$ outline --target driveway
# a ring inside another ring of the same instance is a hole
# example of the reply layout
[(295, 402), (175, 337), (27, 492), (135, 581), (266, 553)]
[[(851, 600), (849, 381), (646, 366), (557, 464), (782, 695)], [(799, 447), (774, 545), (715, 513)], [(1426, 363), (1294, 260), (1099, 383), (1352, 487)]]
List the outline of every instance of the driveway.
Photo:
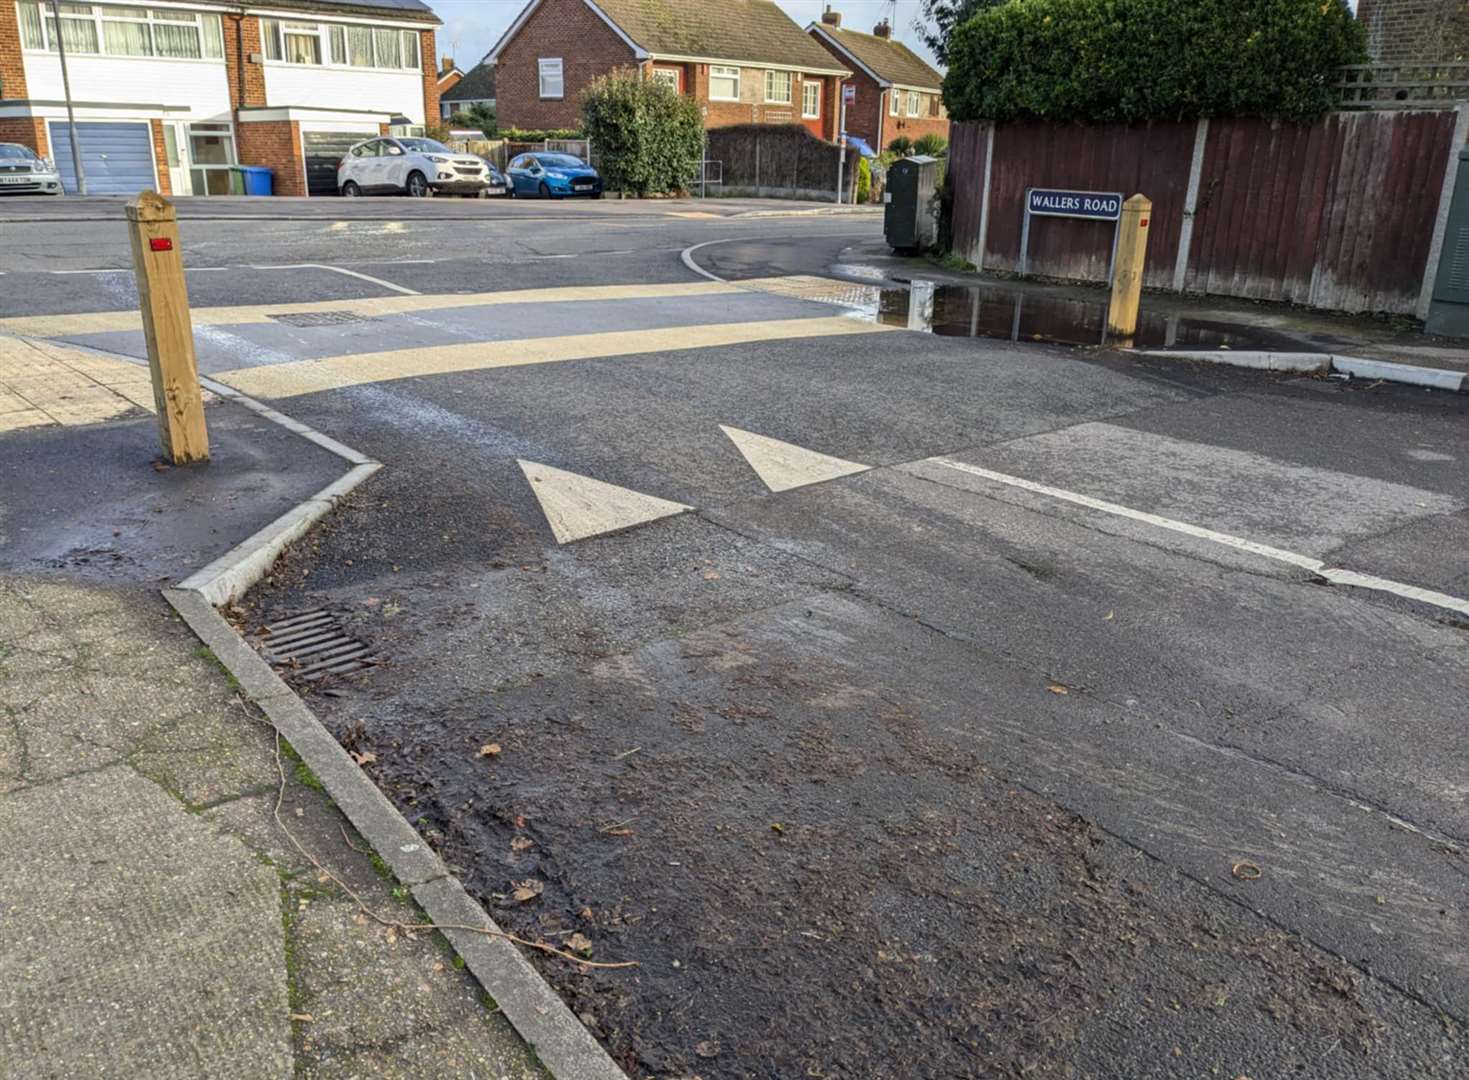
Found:
[[(872, 219), (582, 220), (575, 210), (542, 224), (323, 222), (312, 229), (202, 221), (185, 232), (204, 370), (388, 464), (321, 529), (291, 552), (245, 605), (251, 626), (326, 605), (385, 659), (370, 675), (307, 688), (312, 704), (507, 928), (641, 966), (599, 971), (540, 955), (534, 961), (633, 1076), (1462, 1076), (1468, 1067), (1469, 957), (1464, 951), (1469, 803), (1461, 728), (1469, 668), (1469, 478), (1465, 397), (1230, 371), (1087, 350), (931, 336), (782, 285), (779, 258), (745, 250), (749, 280), (727, 285), (689, 271), (678, 252), (713, 239), (797, 241), (824, 266), (877, 228)], [(9, 275), (1, 329), (139, 355), (125, 274)], [(86, 272), (127, 265), (111, 233), (79, 223), (55, 237)], [(19, 242), (19, 262), (41, 257), (36, 225)]]

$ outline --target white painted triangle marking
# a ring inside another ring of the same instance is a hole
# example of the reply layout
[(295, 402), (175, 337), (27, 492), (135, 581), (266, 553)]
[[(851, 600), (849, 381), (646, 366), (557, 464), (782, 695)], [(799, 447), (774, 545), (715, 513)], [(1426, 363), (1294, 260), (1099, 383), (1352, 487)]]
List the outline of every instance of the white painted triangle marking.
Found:
[(780, 492), (870, 470), (870, 466), (838, 458), (785, 442), (721, 424), (722, 429), (771, 491)]
[(691, 506), (649, 495), (553, 467), (518, 459), (518, 463), (537, 498), (558, 543), (565, 544), (692, 510)]

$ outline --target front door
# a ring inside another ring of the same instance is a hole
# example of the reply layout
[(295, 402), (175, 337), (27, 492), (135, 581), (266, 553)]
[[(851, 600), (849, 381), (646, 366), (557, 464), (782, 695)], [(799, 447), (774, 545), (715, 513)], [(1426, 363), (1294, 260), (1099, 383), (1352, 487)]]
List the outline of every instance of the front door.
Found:
[(184, 196), (192, 194), (190, 179), (190, 172), (186, 156), (188, 143), (188, 125), (180, 122), (163, 121), (163, 130), (167, 165), (171, 192), (176, 196)]

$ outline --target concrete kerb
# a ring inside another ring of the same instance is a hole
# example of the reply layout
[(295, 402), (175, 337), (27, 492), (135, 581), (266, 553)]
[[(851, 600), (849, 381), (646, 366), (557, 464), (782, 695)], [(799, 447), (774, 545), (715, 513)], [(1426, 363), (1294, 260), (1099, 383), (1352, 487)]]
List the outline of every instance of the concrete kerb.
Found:
[(1325, 373), (1335, 372), (1358, 378), (1374, 379), (1455, 392), (1469, 391), (1469, 376), (1462, 372), (1387, 361), (1324, 353), (1235, 350), (1134, 350), (1137, 354), (1153, 357), (1189, 360), (1265, 370)]
[(499, 936), (500, 929), (411, 825), (373, 783), (302, 700), (220, 614), (216, 607), (243, 594), (267, 572), (287, 544), (303, 535), (345, 495), (381, 468), (380, 464), (213, 380), (200, 380), (212, 391), (239, 403), (343, 458), (353, 466), (345, 475), (179, 585), (162, 591), (166, 600), (237, 682), (243, 695), (261, 710), (319, 781), (331, 799), (413, 895), (433, 924), (483, 927), (489, 934), (447, 929), (444, 934), (520, 1036), (533, 1048), (542, 1065), (558, 1080), (628, 1080), (605, 1050), (513, 944)]

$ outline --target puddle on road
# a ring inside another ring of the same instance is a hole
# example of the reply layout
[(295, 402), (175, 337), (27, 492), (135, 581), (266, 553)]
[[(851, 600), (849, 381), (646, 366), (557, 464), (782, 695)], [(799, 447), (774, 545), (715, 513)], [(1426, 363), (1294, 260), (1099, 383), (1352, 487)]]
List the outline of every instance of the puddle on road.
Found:
[(888, 325), (950, 337), (978, 337), (1084, 346), (1113, 345), (1143, 349), (1211, 349), (1302, 351), (1302, 343), (1285, 335), (1244, 325), (1142, 311), (1137, 332), (1130, 340), (1110, 339), (1106, 332), (1107, 301), (1070, 298), (996, 286), (949, 286), (914, 280), (909, 288), (878, 288), (854, 285), (833, 289), (825, 299), (852, 308), (855, 314)]

